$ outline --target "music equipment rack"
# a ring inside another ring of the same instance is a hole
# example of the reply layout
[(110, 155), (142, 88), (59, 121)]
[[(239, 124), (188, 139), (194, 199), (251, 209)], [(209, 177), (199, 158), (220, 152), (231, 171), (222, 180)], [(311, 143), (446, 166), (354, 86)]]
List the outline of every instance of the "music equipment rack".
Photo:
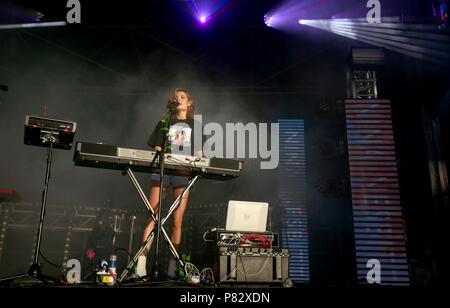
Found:
[(278, 233), (268, 232), (258, 232), (236, 231), (231, 231), (220, 229), (214, 228), (205, 232), (203, 237), (206, 242), (210, 245), (215, 245), (221, 247), (256, 247), (279, 248), (279, 237)]

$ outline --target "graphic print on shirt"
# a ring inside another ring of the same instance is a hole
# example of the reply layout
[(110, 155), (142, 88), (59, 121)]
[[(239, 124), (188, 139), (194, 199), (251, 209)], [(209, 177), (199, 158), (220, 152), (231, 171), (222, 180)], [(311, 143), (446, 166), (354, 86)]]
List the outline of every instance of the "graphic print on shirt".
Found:
[(191, 137), (192, 129), (187, 124), (183, 123), (177, 123), (173, 125), (172, 125), (169, 130), (169, 143), (173, 145), (181, 146), (186, 147), (190, 147), (191, 145)]

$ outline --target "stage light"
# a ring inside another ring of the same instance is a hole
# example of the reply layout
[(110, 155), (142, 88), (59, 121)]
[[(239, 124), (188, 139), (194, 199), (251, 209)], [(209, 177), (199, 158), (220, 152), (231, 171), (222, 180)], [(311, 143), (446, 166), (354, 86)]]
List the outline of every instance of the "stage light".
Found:
[(303, 24), (303, 25), (307, 24), (307, 21), (302, 19), (300, 19), (299, 22), (299, 24)]
[(275, 21), (275, 17), (273, 16), (268, 16), (267, 14), (265, 15), (264, 16), (264, 20), (265, 24), (269, 27), (271, 27), (274, 21)]
[(386, 64), (384, 49), (380, 48), (351, 48), (351, 64), (354, 66), (370, 66), (372, 67), (377, 66), (382, 66)]
[(308, 12), (317, 10), (317, 7), (326, 3), (334, 1), (332, 0), (284, 0), (270, 9), (265, 15), (274, 18), (270, 24), (270, 26), (273, 28), (290, 31), (292, 30), (296, 31), (296, 25), (299, 21), (299, 19), (308, 16), (309, 18), (312, 14)]
[(223, 13), (238, 2), (237, 0), (214, 0), (206, 1), (200, 0), (202, 1), (192, 0), (184, 0), (185, 6), (194, 19), (195, 20), (202, 24), (208, 23), (212, 18)]

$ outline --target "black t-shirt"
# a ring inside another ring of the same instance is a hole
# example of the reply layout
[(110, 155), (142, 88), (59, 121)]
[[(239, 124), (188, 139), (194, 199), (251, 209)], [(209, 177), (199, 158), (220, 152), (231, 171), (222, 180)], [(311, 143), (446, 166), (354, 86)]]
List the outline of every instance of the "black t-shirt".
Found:
[[(200, 122), (193, 119), (187, 119), (183, 120), (175, 119), (171, 119), (169, 124), (167, 145), (171, 145), (171, 149), (167, 149), (167, 152), (186, 155), (197, 156), (198, 151), (202, 150), (204, 141), (203, 128)], [(149, 145), (155, 148), (155, 146), (163, 147), (163, 142), (164, 132), (168, 132), (163, 130), (163, 123), (159, 121), (152, 133), (147, 143)], [(195, 142), (196, 138), (200, 138), (201, 142), (197, 145)], [(195, 127), (200, 130), (195, 131)]]

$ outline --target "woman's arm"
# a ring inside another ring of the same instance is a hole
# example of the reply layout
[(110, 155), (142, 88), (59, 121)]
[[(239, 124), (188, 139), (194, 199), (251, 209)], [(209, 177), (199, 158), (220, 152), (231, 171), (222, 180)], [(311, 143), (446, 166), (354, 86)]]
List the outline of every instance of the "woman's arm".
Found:
[[(162, 148), (159, 146), (155, 146), (154, 149), (155, 151), (160, 152), (162, 151)], [(165, 153), (165, 157), (171, 157), (171, 153)]]

